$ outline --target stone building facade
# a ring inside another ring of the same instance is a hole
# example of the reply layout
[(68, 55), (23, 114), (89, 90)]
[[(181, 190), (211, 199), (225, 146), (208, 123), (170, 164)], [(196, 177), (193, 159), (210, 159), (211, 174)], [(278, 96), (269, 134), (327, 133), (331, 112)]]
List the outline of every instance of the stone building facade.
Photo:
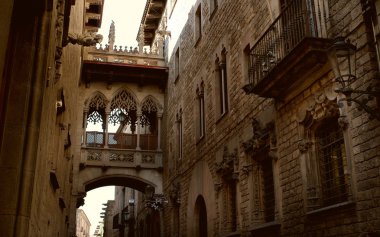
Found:
[(85, 212), (81, 209), (77, 209), (76, 224), (76, 236), (79, 237), (90, 237), (90, 228), (91, 224)]
[[(335, 80), (337, 76), (327, 57), (336, 36), (343, 36), (356, 45), (356, 81), (351, 85), (355, 89), (364, 90), (379, 83), (379, 59), (376, 55), (378, 29), (377, 21), (379, 1), (286, 1), (282, 0), (258, 1), (199, 0), (195, 1), (178, 1), (169, 1), (166, 10), (167, 30), (172, 32), (167, 46), (168, 54), (169, 78), (167, 88), (167, 124), (166, 153), (168, 158), (164, 165), (164, 192), (170, 199), (169, 205), (165, 206), (165, 236), (376, 236), (380, 235), (379, 222), (379, 145), (380, 133), (379, 120), (372, 117), (379, 113), (378, 96), (367, 103), (372, 116), (354, 101), (347, 102), (339, 89), (341, 85)], [(184, 15), (189, 16), (181, 28), (177, 29), (179, 20)], [(353, 97), (365, 98), (367, 96), (351, 93)]]
[[(1, 2), (1, 44), (0, 69), (1, 75), (0, 88), (0, 171), (1, 188), (0, 201), (0, 228), (3, 236), (75, 236), (75, 224), (69, 229), (70, 223), (75, 223), (76, 213), (76, 198), (72, 197), (73, 177), (73, 160), (77, 158), (74, 154), (75, 147), (80, 147), (80, 140), (77, 140), (75, 125), (82, 120), (75, 111), (78, 95), (78, 83), (80, 78), (82, 46), (96, 43), (99, 39), (89, 34), (95, 32), (100, 25), (102, 11), (92, 12), (94, 1), (79, 0), (75, 1), (67, 0), (43, 1), (6, 0)], [(95, 8), (101, 10), (102, 1), (96, 1)], [(90, 14), (91, 16), (84, 20)]]

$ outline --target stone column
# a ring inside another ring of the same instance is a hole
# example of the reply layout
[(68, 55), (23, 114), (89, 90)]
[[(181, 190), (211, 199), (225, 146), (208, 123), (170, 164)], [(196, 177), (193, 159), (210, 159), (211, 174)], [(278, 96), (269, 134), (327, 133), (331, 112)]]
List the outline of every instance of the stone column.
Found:
[(87, 137), (86, 133), (87, 123), (88, 113), (88, 109), (86, 108), (85, 110), (84, 108), (83, 124), (83, 141), (82, 146), (86, 147)]
[(110, 111), (106, 111), (105, 114), (105, 118), (103, 122), (104, 138), (104, 148), (108, 148), (109, 137), (108, 134), (108, 123), (109, 119)]
[(137, 109), (137, 122), (136, 120), (137, 126), (137, 131), (136, 146), (136, 150), (141, 150), (140, 145), (140, 136), (141, 130), (140, 132), (141, 118), (142, 114), (141, 109)]
[(162, 116), (163, 112), (161, 111), (159, 112), (157, 112), (157, 150), (160, 151), (161, 151), (161, 124)]

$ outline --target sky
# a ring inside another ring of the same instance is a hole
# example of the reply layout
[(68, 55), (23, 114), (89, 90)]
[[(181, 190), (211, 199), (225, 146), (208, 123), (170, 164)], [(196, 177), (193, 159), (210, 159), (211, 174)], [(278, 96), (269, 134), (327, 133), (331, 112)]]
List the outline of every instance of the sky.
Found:
[[(104, 5), (102, 23), (101, 27), (98, 32), (103, 35), (103, 40), (102, 44), (104, 45), (108, 43), (108, 37), (110, 25), (113, 19), (115, 23), (115, 45), (129, 46), (137, 47), (136, 37), (141, 21), (142, 15), (144, 11), (146, 0), (105, 0)], [(85, 212), (91, 223), (90, 236), (93, 236), (96, 227), (101, 220), (100, 215), (104, 206), (102, 204), (114, 199), (114, 187), (108, 186), (87, 192), (84, 206), (81, 207)]]
[(102, 24), (100, 30), (97, 32), (103, 35), (103, 40), (102, 44), (104, 45), (108, 43), (108, 38), (109, 30), (112, 20), (115, 22), (115, 45), (130, 46), (137, 47), (137, 43), (136, 39), (138, 30), (140, 26), (142, 16), (146, 4), (146, 0), (105, 0), (103, 12)]

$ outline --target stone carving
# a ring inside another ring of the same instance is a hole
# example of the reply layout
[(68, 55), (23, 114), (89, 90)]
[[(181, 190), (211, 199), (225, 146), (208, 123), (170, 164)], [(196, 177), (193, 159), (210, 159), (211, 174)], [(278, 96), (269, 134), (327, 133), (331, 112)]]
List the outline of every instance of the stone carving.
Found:
[(306, 139), (301, 139), (298, 144), (298, 147), (301, 153), (303, 153), (307, 152), (310, 147), (311, 147), (312, 143), (312, 142)]
[(340, 116), (338, 119), (338, 123), (341, 129), (343, 130), (347, 129), (349, 124), (348, 120), (346, 116)]
[[(274, 124), (273, 122), (269, 123), (264, 127), (262, 126), (258, 120), (254, 119), (253, 118), (252, 124), (253, 134), (252, 138), (242, 144), (244, 149), (246, 153), (254, 155), (266, 150), (269, 152), (274, 151), (275, 151), (277, 142), (276, 139)], [(276, 157), (276, 155), (272, 152), (272, 156)]]
[(234, 170), (234, 166), (237, 165), (238, 160), (237, 157), (237, 149), (236, 149), (231, 153), (228, 152), (228, 148), (226, 146), (224, 147), (223, 158), (221, 162), (217, 162), (215, 163), (216, 167), (216, 171), (222, 176), (228, 176), (233, 174)]
[(142, 163), (150, 163), (154, 164), (155, 162), (155, 161), (154, 157), (150, 154), (143, 154), (142, 159)]
[(100, 161), (101, 159), (101, 152), (90, 152), (92, 151), (88, 152), (87, 159), (87, 160), (94, 161)]
[(109, 161), (119, 161), (133, 163), (134, 161), (134, 154), (132, 153), (111, 153), (109, 159)]
[(109, 31), (108, 40), (108, 44), (113, 46), (115, 41), (115, 24), (113, 20), (112, 20)]
[(82, 35), (75, 33), (69, 33), (68, 36), (68, 42), (75, 45), (76, 44), (84, 46), (94, 46), (98, 43), (101, 43), (103, 39), (103, 36), (100, 34), (86, 34)]
[(244, 177), (248, 177), (249, 174), (252, 170), (253, 172), (253, 165), (251, 164), (246, 164), (248, 165), (243, 165), (240, 171), (241, 173), (241, 175), (244, 179)]

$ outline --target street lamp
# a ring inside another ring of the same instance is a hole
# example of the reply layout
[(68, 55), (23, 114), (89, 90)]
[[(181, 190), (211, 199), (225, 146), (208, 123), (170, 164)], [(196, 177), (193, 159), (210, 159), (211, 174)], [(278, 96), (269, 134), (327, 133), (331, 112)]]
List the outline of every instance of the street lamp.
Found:
[[(366, 90), (356, 90), (351, 87), (353, 83), (357, 80), (356, 73), (356, 46), (352, 44), (348, 39), (347, 41), (344, 37), (338, 36), (340, 37), (335, 38), (333, 43), (329, 50), (328, 57), (335, 75), (336, 79), (340, 86), (340, 88), (336, 89), (335, 92), (342, 94), (346, 97), (340, 100), (347, 101), (347, 105), (351, 107), (352, 101), (359, 105), (358, 109), (364, 109), (371, 116), (379, 120), (380, 120), (380, 114), (378, 110), (374, 109), (366, 104), (375, 97), (380, 97), (380, 92), (379, 88), (369, 86)], [(368, 96), (364, 99), (353, 98), (351, 94), (366, 95)]]

